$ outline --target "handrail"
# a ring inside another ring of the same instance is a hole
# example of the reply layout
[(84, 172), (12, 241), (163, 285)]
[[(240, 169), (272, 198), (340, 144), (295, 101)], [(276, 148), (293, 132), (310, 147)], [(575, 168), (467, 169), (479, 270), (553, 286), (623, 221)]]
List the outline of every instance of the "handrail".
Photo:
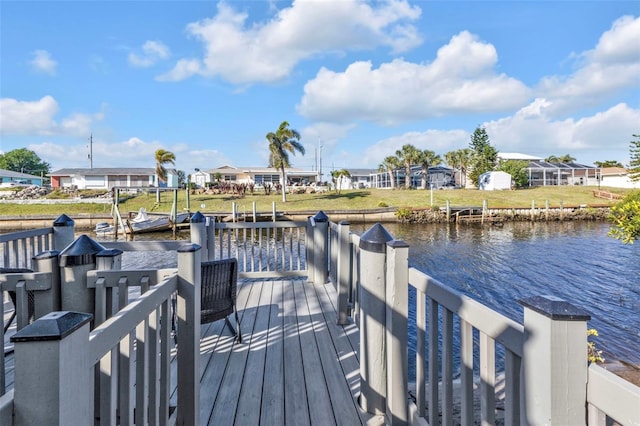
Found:
[(636, 386), (630, 382), (603, 368), (593, 363), (588, 368), (587, 398), (589, 417), (589, 425), (605, 425), (607, 415), (621, 424), (628, 425), (640, 424), (640, 387)]

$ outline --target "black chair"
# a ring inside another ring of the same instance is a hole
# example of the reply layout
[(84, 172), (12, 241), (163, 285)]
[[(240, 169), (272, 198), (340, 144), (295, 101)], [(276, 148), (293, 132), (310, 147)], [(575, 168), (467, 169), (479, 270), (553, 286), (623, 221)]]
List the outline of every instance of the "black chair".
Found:
[[(224, 318), (226, 326), (229, 328), (238, 342), (242, 343), (240, 324), (236, 307), (237, 289), (237, 259), (233, 258), (203, 262), (201, 272), (201, 324), (213, 322)], [(235, 317), (236, 327), (231, 324), (228, 317), (233, 313)]]
[[(213, 322), (221, 319), (225, 319), (225, 324), (230, 330), (238, 342), (242, 343), (240, 324), (236, 308), (237, 286), (237, 260), (234, 258), (202, 262), (201, 267), (201, 324)], [(173, 311), (172, 328), (177, 344), (176, 325), (176, 320), (175, 299), (172, 303), (174, 307)], [(236, 325), (235, 327), (230, 323), (229, 316), (234, 313)]]

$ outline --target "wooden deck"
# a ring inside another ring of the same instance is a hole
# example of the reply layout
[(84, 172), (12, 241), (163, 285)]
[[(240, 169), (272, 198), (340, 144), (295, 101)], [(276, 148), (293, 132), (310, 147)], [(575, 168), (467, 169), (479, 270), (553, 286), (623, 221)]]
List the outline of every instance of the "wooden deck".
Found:
[(302, 279), (280, 280), (246, 280), (239, 283), (238, 302), (243, 342), (235, 343), (223, 320), (202, 325), (200, 418), (203, 425), (333, 425), (382, 424), (382, 418), (362, 413), (357, 403), (359, 389), (358, 330), (353, 324), (345, 326), (336, 325), (335, 292), (331, 284), (315, 285)]

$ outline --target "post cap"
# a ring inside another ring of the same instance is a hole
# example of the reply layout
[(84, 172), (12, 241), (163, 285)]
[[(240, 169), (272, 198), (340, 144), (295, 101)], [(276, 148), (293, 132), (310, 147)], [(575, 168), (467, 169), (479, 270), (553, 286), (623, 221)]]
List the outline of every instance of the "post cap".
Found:
[(110, 249), (105, 249), (97, 253), (96, 252), (96, 257), (115, 257), (122, 254), (123, 250), (122, 250), (114, 248)]
[(323, 211), (319, 211), (313, 218), (317, 223), (326, 222), (328, 222), (329, 218)]
[(574, 321), (587, 321), (591, 319), (591, 315), (586, 310), (579, 308), (564, 300), (554, 296), (548, 295), (541, 296), (535, 296), (524, 299), (518, 301), (521, 305), (549, 318), (553, 320)]
[(35, 260), (39, 260), (52, 258), (57, 257), (60, 253), (60, 251), (56, 250), (48, 250), (50, 251), (45, 251), (39, 253), (32, 258)]
[(98, 253), (106, 250), (106, 248), (86, 235), (84, 234), (80, 236), (68, 246), (60, 253), (60, 266), (65, 267), (84, 265), (95, 263), (95, 258)]
[(189, 244), (190, 243), (185, 243), (180, 246), (177, 250), (178, 253), (182, 253), (193, 252), (197, 251), (201, 249), (201, 246), (197, 244), (193, 243)]
[(70, 227), (74, 226), (75, 221), (65, 214), (61, 214), (58, 218), (57, 217), (53, 223), (53, 226), (56, 227), (66, 226)]
[(11, 342), (48, 341), (62, 339), (92, 320), (93, 315), (87, 313), (83, 313), (66, 311), (52, 312), (40, 318), (19, 331), (10, 338)]
[(200, 212), (198, 211), (192, 215), (190, 219), (190, 222), (193, 223), (202, 223), (206, 221), (206, 217)]
[(363, 234), (360, 238), (360, 242), (359, 246), (361, 250), (364, 250), (377, 253), (386, 253), (386, 243), (394, 239), (391, 235), (380, 223), (376, 223)]

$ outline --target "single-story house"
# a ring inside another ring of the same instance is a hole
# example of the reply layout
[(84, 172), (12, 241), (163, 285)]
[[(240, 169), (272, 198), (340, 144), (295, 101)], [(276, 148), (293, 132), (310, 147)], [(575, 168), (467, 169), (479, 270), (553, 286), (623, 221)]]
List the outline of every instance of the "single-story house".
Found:
[[(206, 186), (199, 182), (205, 183), (221, 181), (231, 183), (252, 183), (257, 185), (274, 184), (280, 183), (280, 170), (272, 167), (236, 167), (229, 165), (225, 165), (220, 167), (197, 173), (191, 175), (191, 181), (201, 186)], [(285, 172), (288, 183), (293, 184), (293, 183), (306, 185), (317, 181), (318, 176), (318, 172), (312, 171), (306, 171), (295, 168), (286, 168)], [(208, 174), (210, 178), (203, 176), (202, 173)]]
[(600, 178), (600, 169), (593, 166), (589, 166), (573, 162), (567, 163), (554, 163), (537, 160), (531, 161), (526, 169), (529, 177), (529, 186), (574, 185), (598, 186)]
[(0, 169), (0, 187), (21, 186), (27, 186), (31, 185), (42, 186), (43, 184), (43, 177), (28, 174), (4, 169)]
[(629, 172), (625, 168), (617, 167), (607, 167), (601, 169), (601, 174), (600, 185), (603, 186), (621, 188), (640, 188), (640, 181), (632, 181), (629, 176)]
[(178, 187), (178, 179), (177, 172), (172, 169), (167, 169), (167, 178), (166, 182), (159, 181), (155, 173), (155, 168), (63, 168), (50, 173), (52, 188), (102, 189), (110, 190), (115, 187), (126, 188), (167, 187), (173, 188)]
[[(432, 166), (428, 168), (426, 189), (438, 189), (455, 186), (455, 173), (453, 169), (443, 166)], [(371, 186), (375, 188), (392, 188), (389, 173), (386, 171), (382, 172), (378, 171), (371, 175)], [(416, 165), (410, 167), (411, 186), (415, 188), (422, 188), (422, 167)], [(403, 166), (393, 171), (396, 188), (405, 187), (405, 170)]]
[(372, 188), (372, 176), (378, 172), (374, 169), (345, 169), (349, 172), (350, 176), (342, 176), (337, 184), (339, 189), (357, 189)]

